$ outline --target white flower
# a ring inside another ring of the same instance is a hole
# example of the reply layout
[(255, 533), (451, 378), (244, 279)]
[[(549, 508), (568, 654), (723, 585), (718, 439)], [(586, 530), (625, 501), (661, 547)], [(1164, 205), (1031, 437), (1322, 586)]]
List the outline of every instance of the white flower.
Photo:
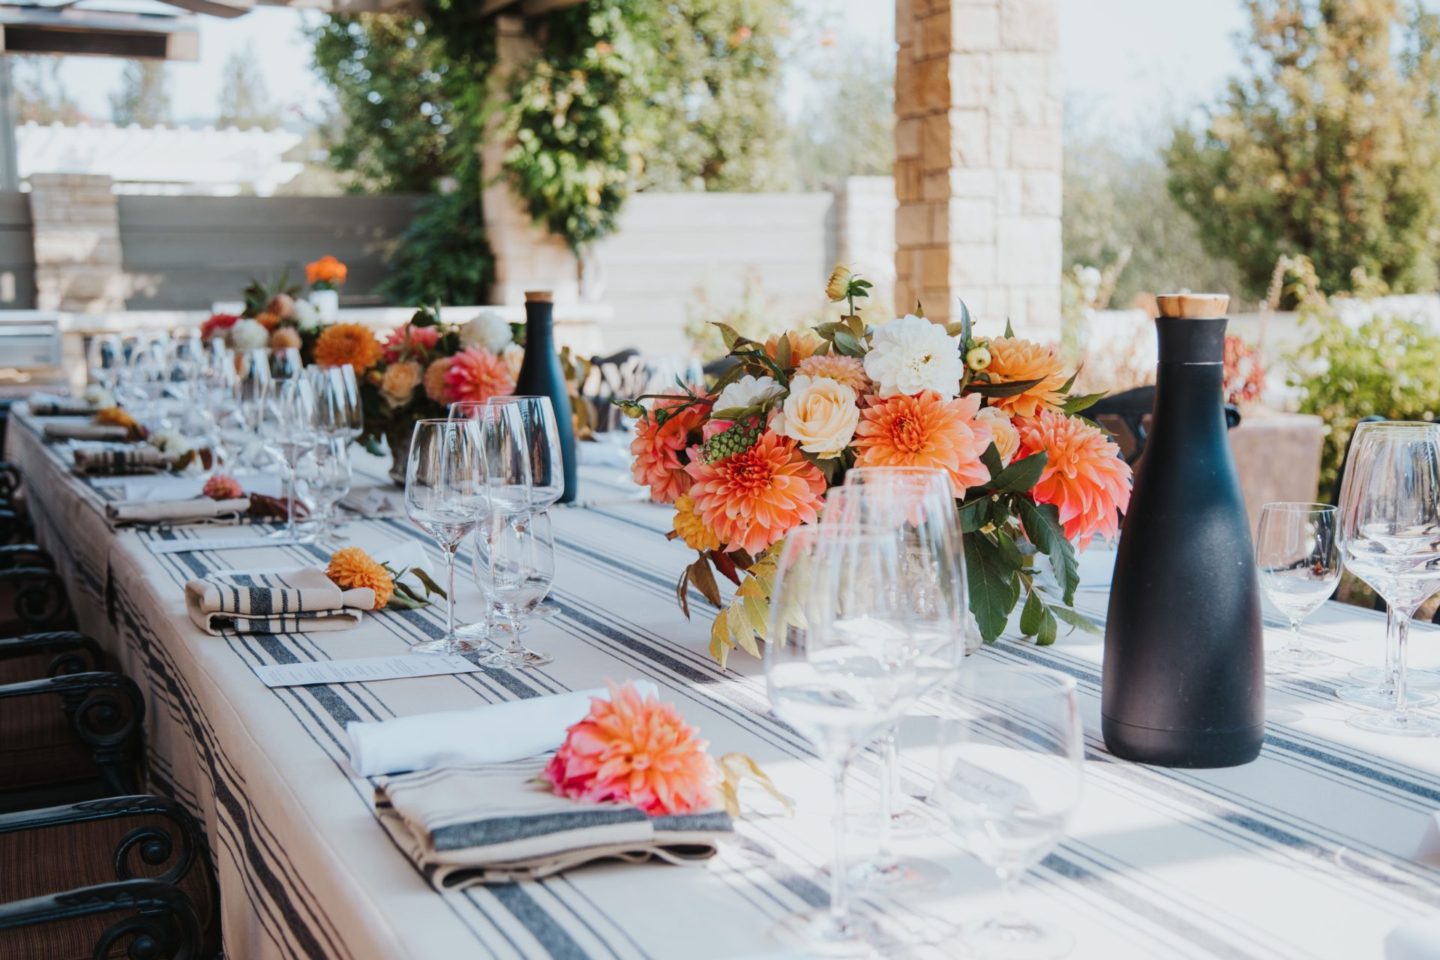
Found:
[(502, 350), (500, 357), (505, 363), (513, 379), (518, 379), (524, 358), (524, 348), (512, 342)]
[(115, 406), (115, 400), (112, 393), (98, 384), (91, 384), (86, 386), (83, 396), (83, 400), (92, 407), (101, 408)]
[(321, 310), (308, 300), (301, 299), (294, 302), (294, 317), (299, 330), (309, 332), (318, 328), (322, 321)]
[(964, 369), (956, 338), (949, 336), (943, 327), (915, 315), (907, 315), (877, 327), (872, 337), (871, 347), (864, 359), (865, 373), (876, 383), (878, 396), (913, 395), (925, 391), (934, 391), (947, 398), (956, 396)]
[(267, 347), (271, 335), (262, 324), (255, 320), (249, 318), (239, 320), (230, 329), (229, 337), (232, 348), (238, 351)]
[(757, 377), (750, 375), (745, 375), (738, 380), (729, 384), (721, 391), (714, 404), (714, 410), (718, 412), (763, 406), (783, 392), (783, 388), (770, 376)]
[(459, 330), (459, 339), (462, 346), (466, 348), (478, 346), (494, 354), (498, 354), (513, 341), (511, 326), (497, 310), (482, 310), (477, 316)]
[(828, 377), (816, 377), (800, 374), (791, 378), (789, 392), (779, 412), (771, 422), (771, 427), (776, 433), (795, 439), (804, 451), (825, 459), (838, 457), (853, 439), (860, 415), (856, 391), (851, 387)]
[(1009, 465), (1019, 448), (1019, 434), (1009, 416), (997, 407), (986, 407), (978, 411), (976, 418), (990, 424), (994, 443), (1003, 465)]
[(173, 430), (160, 431), (150, 435), (149, 440), (150, 444), (162, 453), (172, 455), (179, 455), (188, 451), (191, 447), (182, 434)]

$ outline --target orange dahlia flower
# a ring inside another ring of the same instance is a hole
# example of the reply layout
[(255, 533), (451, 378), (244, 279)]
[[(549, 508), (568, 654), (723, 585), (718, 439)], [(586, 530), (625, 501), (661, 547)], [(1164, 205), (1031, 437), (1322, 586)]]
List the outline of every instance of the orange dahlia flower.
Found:
[(382, 348), (369, 328), (361, 324), (343, 323), (330, 326), (323, 330), (316, 342), (314, 352), (316, 365), (327, 366), (351, 365), (358, 376), (363, 374), (377, 363), (382, 355)]
[(993, 381), (1008, 382), (1040, 380), (1037, 384), (1014, 396), (993, 398), (990, 403), (1013, 416), (1030, 418), (1043, 408), (1059, 408), (1065, 400), (1060, 391), (1068, 378), (1064, 370), (1064, 364), (1053, 346), (1047, 346), (1019, 338), (992, 338), (986, 343), (992, 359), (985, 371)]
[(440, 335), (439, 329), (433, 326), (421, 327), (408, 324), (392, 331), (384, 342), (384, 360), (388, 363), (392, 363), (406, 356), (412, 357), (432, 351), (436, 348)]
[(676, 512), (672, 520), (673, 531), (689, 546), (700, 553), (719, 549), (721, 545), (718, 536), (695, 512), (693, 499), (687, 495), (681, 495), (675, 501)]
[(857, 358), (831, 353), (832, 354), (810, 356), (801, 361), (796, 368), (795, 373), (815, 377), (829, 378), (853, 388), (857, 394), (862, 396), (870, 389), (871, 383), (864, 369), (863, 362)]
[(1111, 537), (1117, 534), (1120, 514), (1128, 507), (1132, 482), (1131, 469), (1121, 456), (1118, 446), (1098, 428), (1081, 418), (1068, 416), (1045, 409), (1036, 418), (1015, 422), (1020, 436), (1020, 457), (1042, 451), (1047, 454), (1047, 462), (1032, 492), (1037, 503), (1056, 504), (1067, 538), (1077, 539), (1082, 550), (1096, 534)]
[(445, 373), (445, 383), (448, 394), (453, 398), (451, 402), (464, 401), (483, 401), (493, 397), (509, 395), (514, 391), (515, 381), (503, 359), (480, 347), (470, 347), (452, 357)]
[(331, 288), (337, 287), (346, 281), (348, 274), (348, 267), (332, 255), (327, 255), (306, 265), (305, 269), (307, 283), (311, 286), (325, 285)]
[(447, 406), (456, 399), (450, 394), (447, 384), (447, 376), (452, 357), (441, 357), (432, 362), (426, 370), (422, 382), (427, 397), (432, 401), (441, 405)]
[(715, 806), (718, 768), (695, 728), (687, 724), (676, 708), (651, 696), (643, 696), (632, 684), (611, 688), (610, 699), (593, 698), (588, 715), (569, 729), (565, 740), (542, 774), (556, 794), (589, 803), (623, 803), (652, 815), (683, 814), (706, 810)]
[(693, 448), (687, 470), (694, 482), (689, 491), (697, 516), (717, 535), (728, 550), (743, 549), (753, 556), (784, 537), (794, 526), (815, 521), (827, 485), (821, 472), (801, 455), (793, 440), (766, 431), (751, 448), (708, 464), (697, 448)]
[(369, 556), (361, 547), (348, 547), (338, 551), (332, 555), (326, 572), (329, 579), (343, 589), (358, 589), (369, 588), (375, 591), (375, 610), (380, 610), (388, 604), (394, 593), (394, 579), (387, 568)]
[(862, 411), (854, 442), (857, 466), (917, 466), (944, 469), (949, 473), (958, 497), (963, 497), (967, 488), (982, 484), (989, 479), (989, 471), (979, 459), (993, 440), (992, 426), (979, 416), (981, 397), (973, 395), (948, 400), (932, 390), (912, 396), (900, 394), (874, 401)]
[(790, 353), (789, 364), (793, 366), (812, 356), (823, 342), (819, 336), (812, 331), (808, 330), (794, 330), (770, 336), (764, 344), (765, 353), (772, 359), (777, 359), (781, 338), (788, 340)]
[(244, 496), (243, 488), (234, 477), (227, 474), (217, 473), (207, 479), (202, 489), (203, 496), (217, 501), (231, 499), (237, 499)]
[(253, 318), (268, 331), (272, 332), (276, 330), (280, 323), (282, 318), (278, 313), (266, 310), (259, 313)]
[(652, 501), (672, 504), (691, 487), (692, 480), (680, 458), (680, 453), (691, 444), (691, 432), (703, 426), (710, 409), (710, 403), (697, 403), (669, 415), (662, 424), (657, 424), (656, 412), (677, 408), (688, 399), (682, 395), (658, 398), (653, 402), (652, 415), (638, 421), (630, 449), (633, 458), (632, 477), (636, 482), (649, 487)]

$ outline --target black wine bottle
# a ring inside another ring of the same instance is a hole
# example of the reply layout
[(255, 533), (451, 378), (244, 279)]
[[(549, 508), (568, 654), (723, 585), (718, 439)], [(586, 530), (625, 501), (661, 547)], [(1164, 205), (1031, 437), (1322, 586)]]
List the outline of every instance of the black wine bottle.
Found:
[[(573, 503), (577, 493), (576, 455), (573, 414), (568, 391), (554, 340), (552, 294), (548, 291), (526, 291), (526, 337), (524, 359), (517, 379), (515, 395), (549, 397), (555, 411), (558, 439), (562, 453), (564, 477), (564, 491), (559, 503)], [(535, 482), (548, 484), (550, 480), (537, 477)]]
[(1223, 361), (1228, 297), (1221, 295), (1176, 295), (1159, 297), (1157, 382), (1151, 428), (1120, 537), (1108, 613), (1103, 664), (1102, 732), (1109, 751), (1124, 759), (1171, 767), (1225, 767), (1247, 763), (1259, 755), (1264, 731), (1264, 683), (1261, 608), (1248, 519), (1228, 441), (1223, 406)]

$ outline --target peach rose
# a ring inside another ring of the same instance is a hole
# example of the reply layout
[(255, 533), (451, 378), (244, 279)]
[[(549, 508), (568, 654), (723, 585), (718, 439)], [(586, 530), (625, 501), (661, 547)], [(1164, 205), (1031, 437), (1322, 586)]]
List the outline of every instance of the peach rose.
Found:
[(797, 441), (801, 449), (822, 459), (838, 457), (852, 440), (860, 417), (855, 389), (830, 378), (798, 374), (790, 380), (789, 394), (770, 426), (774, 431)]
[(385, 371), (380, 384), (380, 393), (392, 406), (399, 407), (409, 402), (423, 378), (423, 369), (417, 361), (409, 360), (391, 364)]
[(451, 357), (442, 357), (432, 362), (425, 372), (423, 379), (424, 389), (428, 398), (438, 404), (447, 405), (453, 401), (453, 397), (447, 383), (447, 375), (451, 362)]
[(278, 349), (301, 348), (301, 337), (295, 329), (290, 327), (279, 327), (270, 335), (269, 346), (272, 350)]
[(985, 407), (978, 412), (977, 419), (988, 423), (991, 427), (994, 442), (1003, 464), (1008, 465), (1018, 450), (1020, 442), (1019, 434), (1009, 416), (997, 407)]

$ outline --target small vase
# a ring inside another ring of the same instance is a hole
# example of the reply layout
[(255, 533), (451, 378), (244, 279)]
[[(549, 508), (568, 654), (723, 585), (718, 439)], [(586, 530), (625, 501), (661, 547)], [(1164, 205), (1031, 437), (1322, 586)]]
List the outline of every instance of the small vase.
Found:
[(339, 295), (337, 290), (329, 289), (311, 290), (308, 298), (311, 305), (315, 307), (321, 321), (326, 322), (332, 321), (338, 316), (339, 304)]
[(403, 488), (405, 484), (409, 450), (414, 428), (413, 420), (393, 423), (386, 431), (386, 439), (391, 455), (391, 464), (389, 470), (389, 476), (392, 482), (399, 487)]

